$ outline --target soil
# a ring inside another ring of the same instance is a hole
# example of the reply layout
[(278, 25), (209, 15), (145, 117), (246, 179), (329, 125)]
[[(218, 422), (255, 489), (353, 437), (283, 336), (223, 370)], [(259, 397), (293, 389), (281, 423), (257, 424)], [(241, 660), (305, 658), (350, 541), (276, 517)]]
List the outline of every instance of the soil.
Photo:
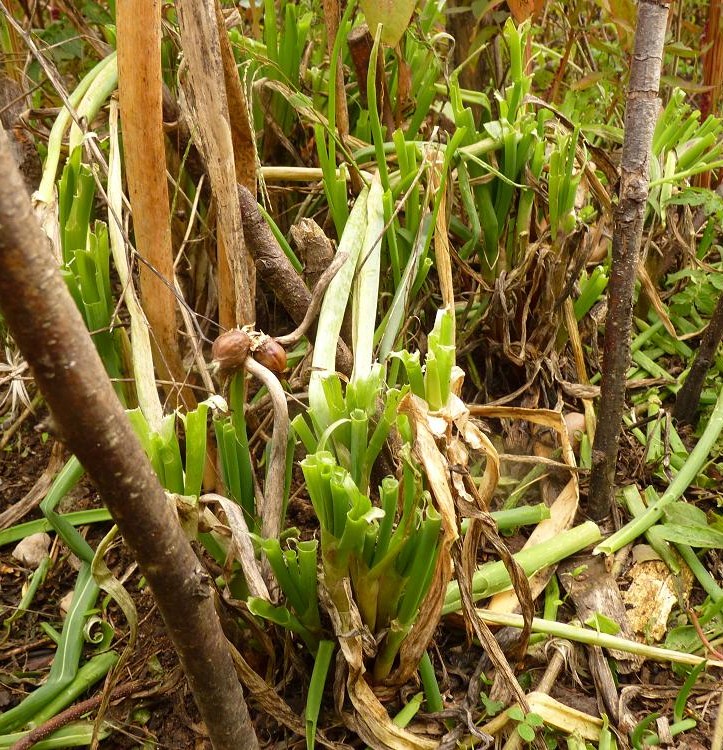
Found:
[(51, 447), (41, 431), (35, 429), (36, 424), (42, 419), (43, 415), (39, 414), (37, 420), (30, 420), (31, 424), (25, 423), (15, 437), (0, 455), (0, 513), (22, 498), (32, 487), (47, 465)]
[[(150, 593), (120, 540), (106, 554), (106, 562), (132, 596), (138, 610), (139, 636), (116, 687), (134, 683), (134, 694), (111, 703), (104, 717), (113, 725), (112, 735), (101, 741), (99, 747), (125, 749), (145, 747), (203, 750), (211, 748), (176, 656)], [(41, 627), (43, 622), (61, 628), (59, 602), (75, 585), (77, 562), (62, 544), (52, 546), (52, 566), (30, 609), (5, 632), (0, 644), (0, 712), (12, 707), (46, 678), (56, 649)], [(29, 419), (0, 458), (0, 513), (21, 499), (33, 486), (48, 464), (53, 442)], [(449, 706), (463, 707), (476, 671), (491, 673), (491, 665), (481, 649), (469, 646), (463, 629), (452, 621), (437, 630), (435, 647), (440, 686)], [(619, 690), (636, 722), (658, 710), (669, 716), (682, 682), (667, 666), (647, 662), (639, 672), (620, 676)], [(599, 709), (594, 686), (584, 660), (569, 667), (550, 694), (578, 711), (596, 714)], [(29, 572), (12, 555), (13, 544), (0, 548), (0, 620), (10, 616), (20, 600)], [(698, 721), (698, 728), (684, 735), (684, 742), (675, 746), (698, 750), (709, 747), (718, 699), (711, 700), (710, 688), (696, 688), (687, 704)], [(301, 663), (288, 644), (276, 674), (285, 675), (276, 687), (295, 712), (304, 715), (299, 675), (311, 667)], [(303, 739), (288, 732), (270, 716), (254, 711), (253, 702), (250, 706), (262, 748), (304, 748)], [(293, 492), (287, 515), (290, 524), (297, 526), (305, 538), (313, 535), (317, 522), (306, 498)], [(546, 669), (550, 652), (542, 649), (527, 656), (519, 676), (526, 690), (532, 689)], [(93, 486), (85, 478), (66, 502), (64, 512), (101, 505)], [(114, 627), (117, 647), (124, 647), (129, 627), (114, 602), (105, 604), (104, 619)], [(323, 714), (320, 722), (330, 738), (349, 749), (350, 737), (331, 715)], [(107, 534), (110, 524), (98, 524), (82, 530), (93, 547)], [(405, 703), (420, 687), (409, 684), (395, 697)], [(102, 682), (77, 701), (101, 695)], [(254, 666), (262, 675), (268, 666), (260, 656)], [(430, 731), (441, 731), (439, 722), (428, 722)], [(37, 508), (22, 520), (40, 517)], [(482, 682), (482, 693), (490, 692), (490, 686)], [(509, 538), (509, 545), (515, 548), (517, 540)], [(497, 636), (504, 646), (505, 634)], [(95, 648), (89, 645), (86, 656)]]
[[(98, 746), (117, 750), (142, 747), (205, 750), (210, 746), (175, 653), (149, 591), (141, 585), (141, 577), (120, 541), (106, 556), (106, 563), (117, 576), (132, 572), (124, 585), (132, 595), (138, 611), (139, 633), (134, 650), (118, 684), (138, 683), (138, 693), (153, 694), (112, 702), (105, 718), (114, 725), (114, 732)], [(41, 623), (46, 622), (59, 629), (62, 623), (58, 602), (75, 586), (77, 561), (61, 543), (51, 549), (52, 565), (29, 611), (4, 633), (0, 642), (0, 712), (11, 708), (44, 680), (53, 660), (55, 649), (53, 642), (42, 632)], [(25, 495), (45, 469), (53, 443), (31, 424), (26, 423), (0, 459), (0, 513)], [(0, 619), (5, 619), (13, 612), (22, 595), (22, 588), (29, 574), (12, 555), (14, 544), (0, 548)], [(64, 512), (100, 506), (100, 501), (91, 483), (85, 477), (64, 504)], [(113, 603), (107, 607), (105, 619), (112, 624), (122, 648), (129, 629), (123, 615)], [(87, 530), (88, 540), (94, 547), (110, 529), (110, 524), (97, 524)], [(41, 517), (40, 510), (34, 509), (22, 521)], [(97, 685), (78, 701), (100, 693)]]

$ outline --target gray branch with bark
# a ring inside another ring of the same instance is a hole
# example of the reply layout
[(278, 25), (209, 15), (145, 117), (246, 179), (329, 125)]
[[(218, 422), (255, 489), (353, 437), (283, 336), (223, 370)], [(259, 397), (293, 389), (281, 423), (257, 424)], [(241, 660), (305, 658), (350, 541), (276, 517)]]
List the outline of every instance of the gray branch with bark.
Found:
[(667, 3), (640, 0), (625, 118), (625, 135), (622, 154), (619, 200), (614, 219), (612, 266), (608, 292), (608, 309), (605, 331), (600, 404), (597, 429), (593, 446), (591, 480), (588, 505), (588, 513), (597, 520), (606, 516), (611, 509), (625, 395), (625, 380), (631, 357), (630, 344), (634, 290), (649, 184), (649, 164), (653, 134), (660, 108), (659, 87), (664, 43), (669, 7)]

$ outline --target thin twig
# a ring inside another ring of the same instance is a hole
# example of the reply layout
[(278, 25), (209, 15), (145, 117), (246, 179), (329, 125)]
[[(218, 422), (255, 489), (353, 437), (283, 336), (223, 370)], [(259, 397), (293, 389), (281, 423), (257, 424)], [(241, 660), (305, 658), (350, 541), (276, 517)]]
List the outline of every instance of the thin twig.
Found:
[[(99, 705), (103, 697), (101, 693), (86, 700), (71, 706), (32, 730), (26, 735), (11, 746), (10, 750), (27, 750), (59, 729), (80, 718), (94, 709)], [(143, 683), (133, 682), (115, 688), (111, 694), (111, 700), (129, 697), (143, 688)]]
[(688, 607), (687, 612), (690, 620), (693, 625), (700, 640), (706, 651), (717, 660), (723, 661), (723, 654), (720, 652), (712, 645), (702, 629), (697, 616), (692, 608)]
[(303, 320), (293, 332), (276, 338), (277, 343), (285, 347), (295, 346), (307, 332), (318, 315), (323, 300), (324, 294), (331, 281), (348, 258), (348, 253), (340, 250), (334, 257), (329, 266), (319, 278), (314, 288), (309, 306)]

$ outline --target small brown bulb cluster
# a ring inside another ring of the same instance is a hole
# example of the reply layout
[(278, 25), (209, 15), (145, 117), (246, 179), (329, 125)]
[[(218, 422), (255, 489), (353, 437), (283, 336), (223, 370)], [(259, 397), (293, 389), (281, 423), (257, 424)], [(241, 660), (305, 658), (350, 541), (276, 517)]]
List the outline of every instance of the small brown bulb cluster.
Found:
[(287, 367), (287, 358), (285, 349), (273, 338), (265, 334), (258, 334), (252, 341), (251, 353), (254, 359), (268, 369), (277, 374), (283, 373)]
[(287, 363), (286, 351), (277, 341), (268, 335), (245, 328), (227, 331), (219, 336), (214, 342), (212, 348), (212, 357), (217, 366), (220, 373), (226, 375), (237, 371), (243, 367), (249, 354), (260, 364), (278, 375), (286, 371)]
[(245, 331), (238, 329), (234, 329), (221, 334), (214, 342), (212, 348), (212, 361), (217, 364), (219, 371), (223, 374), (232, 373), (242, 368), (251, 348), (251, 339)]

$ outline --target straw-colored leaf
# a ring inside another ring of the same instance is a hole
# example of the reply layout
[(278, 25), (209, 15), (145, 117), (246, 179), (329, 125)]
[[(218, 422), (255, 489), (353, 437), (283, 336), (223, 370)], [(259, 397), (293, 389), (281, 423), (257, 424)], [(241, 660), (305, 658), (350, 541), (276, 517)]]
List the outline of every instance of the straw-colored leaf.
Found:
[[(599, 740), (603, 724), (601, 719), (568, 706), (553, 698), (545, 693), (534, 691), (526, 696), (530, 712), (538, 714), (546, 725), (570, 734), (576, 732), (584, 739), (595, 742)], [(505, 711), (480, 728), (481, 731), (487, 734), (496, 734), (510, 721), (509, 712)]]
[(482, 479), (477, 489), (477, 493), (482, 503), (484, 509), (488, 509), (499, 480), (500, 472), (500, 460), (496, 449), (487, 436), (469, 419), (468, 414), (455, 420), (455, 424), (469, 449), (484, 453), (487, 459)]
[(546, 725), (569, 733), (576, 732), (585, 739), (594, 742), (599, 740), (603, 722), (600, 718), (588, 714), (566, 705), (542, 692), (534, 691), (528, 695), (528, 701), (531, 711), (541, 716)]
[(365, 14), (370, 31), (375, 34), (378, 24), (382, 24), (383, 28), (381, 38), (382, 43), (394, 47), (400, 40), (408, 26), (413, 12), (418, 0), (360, 0), (360, 5)]
[(449, 241), (446, 182), (443, 178), (444, 156), (437, 148), (433, 151), (429, 147), (430, 175), (431, 183), (435, 194), (441, 189), (443, 193), (440, 199), (440, 209), (437, 213), (435, 223), (434, 243), (436, 267), (440, 283), (440, 290), (444, 307), (453, 308), (455, 304), (452, 271), (450, 245)]
[[(488, 419), (492, 418), (521, 419), (553, 429), (558, 433), (564, 461), (573, 469), (576, 465), (573, 451), (564, 419), (559, 412), (541, 409), (527, 409), (519, 407), (489, 407), (476, 405), (470, 407), (471, 413)], [(579, 505), (579, 488), (577, 475), (574, 471), (567, 484), (550, 507), (550, 517), (539, 524), (530, 536), (523, 548), (541, 544), (556, 537), (563, 531), (571, 527)], [(495, 595), (488, 605), (488, 609), (497, 612), (516, 612), (519, 604), (514, 590)], [(554, 571), (553, 567), (539, 572), (530, 578), (530, 588), (533, 600), (543, 591)]]
[(517, 407), (470, 405), (469, 410), (471, 415), (487, 419), (512, 419), (523, 420), (555, 430), (559, 435), (563, 459), (571, 467), (576, 467), (574, 455), (564, 421), (560, 413), (552, 410)]
[(231, 532), (231, 542), (229, 551), (233, 556), (240, 563), (251, 595), (271, 602), (271, 597), (256, 562), (255, 554), (248, 527), (242, 510), (238, 504), (220, 495), (210, 494), (204, 496), (204, 500), (216, 500), (222, 507), (226, 515), (228, 525)]
[(640, 263), (637, 270), (637, 274), (644, 292), (669, 335), (675, 340), (679, 339), (677, 333), (668, 315), (667, 309), (660, 298), (658, 291), (644, 264)]
[(448, 478), (449, 470), (446, 460), (436, 445), (433, 432), (429, 425), (429, 417), (426, 404), (420, 399), (409, 392), (400, 402), (398, 410), (408, 416), (414, 432), (414, 455), (422, 465), (437, 509), (442, 518), (442, 538), (436, 566), (429, 590), (420, 608), (418, 616), (410, 633), (401, 646), (399, 667), (390, 676), (389, 682), (395, 684), (406, 682), (416, 669), (423, 652), (427, 647), (439, 620), (447, 586), (452, 577), (451, 546), (458, 537), (454, 501)]

